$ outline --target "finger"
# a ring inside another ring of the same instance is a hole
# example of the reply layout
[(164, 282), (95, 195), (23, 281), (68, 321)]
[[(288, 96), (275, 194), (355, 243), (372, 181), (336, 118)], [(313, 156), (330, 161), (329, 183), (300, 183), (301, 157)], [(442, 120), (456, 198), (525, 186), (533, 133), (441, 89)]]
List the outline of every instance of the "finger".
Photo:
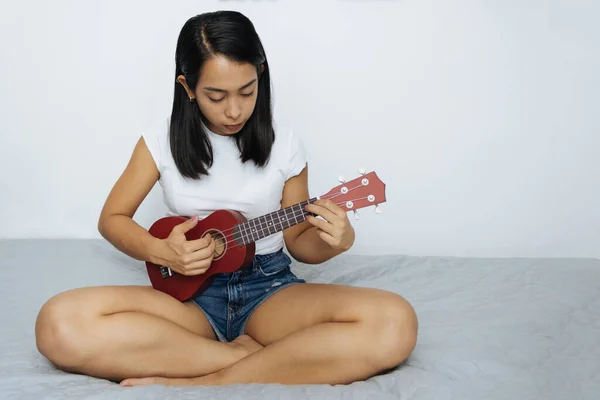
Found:
[(210, 256), (204, 259), (188, 264), (185, 268), (188, 274), (192, 275), (196, 275), (205, 273), (210, 267), (212, 264), (213, 259), (213, 255), (211, 254)]
[(211, 258), (214, 254), (214, 245), (211, 245), (202, 249), (186, 254), (181, 257), (181, 264), (186, 265), (184, 266), (190, 265), (197, 262)]
[(332, 213), (340, 217), (344, 217), (346, 215), (346, 211), (339, 206), (338, 204), (333, 201), (329, 199), (320, 199), (315, 202), (315, 203), (327, 209)]
[(190, 218), (183, 222), (175, 226), (174, 231), (175, 229), (180, 233), (185, 233), (187, 232), (197, 225), (198, 221), (198, 216), (193, 216), (195, 217)]
[(307, 204), (309, 205), (305, 206), (306, 211), (311, 212), (318, 215), (322, 217), (326, 220), (330, 222), (334, 221), (336, 219), (339, 217), (327, 208), (321, 205), (315, 204)]
[(333, 235), (335, 228), (331, 223), (309, 215), (308, 217), (307, 215), (306, 221), (315, 226), (322, 231), (323, 231), (331, 235)]
[(337, 241), (336, 241), (335, 237), (328, 233), (322, 230), (318, 229), (317, 228), (317, 233), (321, 239), (331, 246), (334, 247)]
[(198, 239), (190, 240), (185, 243), (184, 248), (188, 253), (200, 250), (210, 246), (214, 241), (214, 240), (210, 234), (207, 234), (207, 235)]
[(191, 253), (190, 264), (193, 262), (199, 261), (213, 257), (216, 246), (216, 242), (212, 239), (208, 246), (205, 247), (199, 250), (197, 250)]
[(191, 263), (186, 266), (186, 269), (190, 271), (201, 269), (208, 269), (210, 266), (212, 262), (213, 258), (211, 255), (210, 257)]
[(209, 269), (210, 265), (209, 263), (208, 265), (201, 267), (188, 270), (185, 270), (185, 275), (188, 276), (192, 276), (201, 275), (205, 273)]

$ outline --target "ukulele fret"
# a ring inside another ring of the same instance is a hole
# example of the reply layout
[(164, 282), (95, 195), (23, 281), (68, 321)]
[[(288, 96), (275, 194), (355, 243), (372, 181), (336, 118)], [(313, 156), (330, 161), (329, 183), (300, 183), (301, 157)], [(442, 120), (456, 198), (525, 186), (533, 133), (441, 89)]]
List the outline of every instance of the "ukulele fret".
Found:
[(273, 232), (271, 233), (276, 233), (277, 231), (276, 225), (273, 219), (273, 216), (272, 213), (268, 214), (268, 217), (269, 215), (271, 219), (271, 223), (270, 223), (273, 229)]
[(241, 245), (246, 245), (286, 229), (290, 227), (305, 221), (307, 215), (312, 214), (305, 211), (304, 208), (307, 204), (312, 203), (318, 199), (313, 197), (312, 199), (263, 215), (239, 224), (239, 229), (242, 233), (240, 239)]
[(283, 230), (289, 227), (288, 223), (287, 214), (285, 209), (284, 209), (276, 212), (276, 217), (277, 215), (280, 225), (280, 230), (284, 231)]
[(261, 219), (262, 217), (260, 216), (255, 219), (258, 221), (259, 227), (259, 236), (262, 237), (264, 236), (264, 230), (265, 228)]
[(252, 232), (252, 237), (255, 241), (260, 239), (259, 232), (257, 231), (256, 222), (255, 220), (251, 220)]
[(295, 212), (293, 208), (295, 206), (291, 206), (290, 210), (292, 214), (292, 216), (294, 220), (294, 224), (298, 224), (298, 221), (296, 217)]
[(244, 245), (245, 240), (243, 226), (239, 225), (234, 227), (234, 229), (233, 238), (237, 245), (240, 246)]
[[(261, 220), (261, 227), (263, 231), (266, 229), (266, 234), (269, 235), (271, 234), (269, 227), (269, 224), (266, 219), (266, 216), (262, 216), (258, 218), (262, 219)], [(264, 227), (262, 226), (263, 224), (264, 222)]]
[(247, 225), (246, 224), (242, 224), (242, 229), (245, 235), (244, 242), (245, 240), (245, 244), (251, 242), (250, 233)]

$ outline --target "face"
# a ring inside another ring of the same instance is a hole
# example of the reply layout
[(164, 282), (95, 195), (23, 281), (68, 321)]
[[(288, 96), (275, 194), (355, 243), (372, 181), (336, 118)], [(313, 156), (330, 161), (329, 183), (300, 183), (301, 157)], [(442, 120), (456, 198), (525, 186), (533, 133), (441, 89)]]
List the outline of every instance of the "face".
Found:
[[(195, 97), (200, 110), (209, 122), (207, 126), (213, 132), (222, 135), (233, 135), (241, 130), (254, 111), (257, 97), (258, 85), (258, 77), (256, 67), (249, 63), (237, 64), (222, 56), (215, 56), (205, 62), (200, 72), (200, 79), (193, 93), (185, 84), (188, 95)], [(178, 81), (185, 82), (185, 78), (180, 76)]]

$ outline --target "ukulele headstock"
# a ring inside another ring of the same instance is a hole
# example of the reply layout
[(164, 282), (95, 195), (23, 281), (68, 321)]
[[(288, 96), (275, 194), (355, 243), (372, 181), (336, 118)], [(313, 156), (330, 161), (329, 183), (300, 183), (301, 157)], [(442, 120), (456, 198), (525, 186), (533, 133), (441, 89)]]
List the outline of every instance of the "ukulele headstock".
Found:
[(358, 214), (356, 210), (372, 206), (375, 206), (375, 212), (379, 214), (381, 211), (379, 204), (386, 201), (385, 188), (386, 185), (380, 179), (374, 171), (367, 173), (361, 168), (359, 172), (361, 176), (346, 182), (342, 176), (338, 180), (342, 183), (333, 188), (328, 192), (320, 197), (326, 199), (330, 199), (346, 211), (354, 211), (356, 219), (358, 219)]

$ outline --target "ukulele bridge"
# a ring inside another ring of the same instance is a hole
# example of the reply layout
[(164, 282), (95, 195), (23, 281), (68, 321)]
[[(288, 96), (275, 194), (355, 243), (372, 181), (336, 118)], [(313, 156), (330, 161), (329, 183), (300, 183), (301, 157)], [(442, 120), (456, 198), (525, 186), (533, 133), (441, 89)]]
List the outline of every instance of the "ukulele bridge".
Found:
[(161, 266), (160, 269), (161, 275), (163, 279), (170, 277), (174, 275), (171, 269), (167, 267), (163, 266)]

